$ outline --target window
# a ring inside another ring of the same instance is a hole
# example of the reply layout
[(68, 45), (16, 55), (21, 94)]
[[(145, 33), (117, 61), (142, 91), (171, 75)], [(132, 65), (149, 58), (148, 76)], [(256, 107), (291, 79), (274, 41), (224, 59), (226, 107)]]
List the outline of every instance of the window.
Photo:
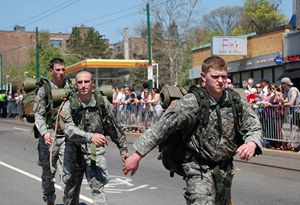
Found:
[(61, 49), (62, 47), (62, 43), (63, 39), (50, 39), (50, 46), (52, 47), (56, 47)]
[(262, 70), (260, 69), (258, 70), (253, 70), (253, 73), (252, 73), (255, 85), (257, 83), (261, 83), (260, 82), (262, 78), (262, 74), (261, 76)]
[(274, 83), (272, 81), (273, 77), (272, 70), (274, 69), (270, 68), (267, 68), (263, 69), (263, 78), (267, 78), (268, 79), (270, 83)]
[(280, 85), (281, 83), (281, 79), (278, 79), (282, 74), (284, 71), (283, 66), (279, 66), (281, 67), (275, 67), (274, 70), (274, 78), (276, 85)]

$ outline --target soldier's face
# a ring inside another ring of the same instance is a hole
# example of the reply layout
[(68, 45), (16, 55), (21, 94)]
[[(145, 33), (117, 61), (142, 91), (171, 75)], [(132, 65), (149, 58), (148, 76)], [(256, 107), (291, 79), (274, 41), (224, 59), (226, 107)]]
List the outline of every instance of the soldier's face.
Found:
[(76, 76), (76, 85), (78, 92), (78, 94), (83, 95), (89, 94), (92, 93), (92, 85), (93, 83), (91, 75), (88, 73), (81, 73)]
[(63, 64), (56, 64), (58, 63), (54, 64), (53, 69), (49, 68), (51, 69), (49, 70), (52, 75), (52, 78), (56, 81), (62, 81), (64, 79), (65, 71), (65, 65)]
[(207, 73), (201, 72), (202, 79), (205, 83), (206, 90), (208, 91), (210, 95), (216, 99), (217, 99), (222, 96), (222, 93), (225, 87), (227, 78), (227, 72), (226, 70), (212, 69), (213, 68), (209, 69)]

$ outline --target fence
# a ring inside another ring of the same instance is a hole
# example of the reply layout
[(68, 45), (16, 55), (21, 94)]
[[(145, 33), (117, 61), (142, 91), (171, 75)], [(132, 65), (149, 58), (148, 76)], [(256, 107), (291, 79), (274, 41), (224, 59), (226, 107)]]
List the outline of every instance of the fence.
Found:
[[(270, 141), (279, 142), (300, 143), (300, 111), (294, 106), (288, 107), (284, 107), (280, 105), (271, 105), (266, 107), (261, 107), (254, 109), (258, 115), (262, 126), (263, 134), (263, 138)], [(154, 105), (151, 109), (149, 104), (140, 104), (132, 107), (125, 105), (119, 105), (116, 109), (116, 114), (117, 118), (121, 123), (124, 130), (134, 132), (138, 131), (142, 132), (153, 125), (159, 118), (162, 110), (156, 110)]]
[[(262, 126), (263, 134), (263, 138), (270, 141), (281, 142), (295, 143), (300, 144), (300, 111), (297, 106), (284, 107), (280, 105), (271, 105), (266, 107), (259, 107), (254, 109), (258, 115)], [(131, 104), (127, 105), (122, 104), (115, 107), (115, 113), (117, 118), (120, 122), (123, 129), (127, 131), (138, 132), (142, 132), (153, 125), (157, 121), (158, 121), (163, 111), (162, 108), (156, 105), (154, 106), (148, 103), (139, 103), (135, 104)], [(9, 116), (17, 116), (21, 114), (22, 102), (8, 101), (7, 108), (7, 112)]]
[(135, 104), (130, 104), (128, 105), (122, 104), (115, 107), (115, 110), (117, 118), (120, 122), (123, 129), (127, 131), (138, 132), (142, 132), (153, 125), (156, 121), (158, 121), (161, 115), (163, 110), (160, 106), (154, 106), (148, 103), (139, 103)]
[(11, 117), (20, 116), (20, 115), (22, 112), (22, 102), (10, 101), (8, 101), (7, 104), (7, 112), (9, 117)]
[(297, 106), (284, 107), (280, 105), (269, 105), (271, 106), (255, 108), (255, 110), (259, 117), (262, 125), (263, 135), (264, 139), (272, 141), (283, 142), (296, 143), (300, 143), (300, 111)]

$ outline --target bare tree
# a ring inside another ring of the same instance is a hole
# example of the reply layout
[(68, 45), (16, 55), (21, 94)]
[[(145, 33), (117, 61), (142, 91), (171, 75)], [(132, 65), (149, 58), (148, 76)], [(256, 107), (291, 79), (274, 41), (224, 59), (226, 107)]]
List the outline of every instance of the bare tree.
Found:
[[(160, 64), (160, 74), (164, 73), (166, 79), (160, 79), (160, 82), (165, 81), (164, 84), (173, 84), (178, 82), (178, 71), (181, 67), (183, 62), (183, 55), (187, 38), (188, 31), (195, 25), (197, 19), (199, 18), (201, 1), (197, 0), (151, 0), (149, 1), (151, 12), (150, 10), (151, 20), (151, 34), (153, 55), (153, 59)], [(145, 21), (140, 21), (137, 26), (139, 34), (145, 37), (147, 33), (147, 25)]]
[(202, 19), (203, 28), (211, 32), (218, 30), (225, 35), (231, 35), (232, 31), (237, 25), (243, 13), (243, 7), (239, 6), (235, 6), (231, 7), (229, 6), (225, 6), (227, 7), (221, 7), (212, 11), (208, 14), (205, 14)]

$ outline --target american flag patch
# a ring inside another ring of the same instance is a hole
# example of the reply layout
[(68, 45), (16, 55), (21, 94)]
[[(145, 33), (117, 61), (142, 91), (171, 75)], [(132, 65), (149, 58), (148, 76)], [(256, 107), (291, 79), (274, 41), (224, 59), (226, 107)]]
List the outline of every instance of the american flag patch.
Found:
[(168, 108), (169, 109), (174, 109), (176, 106), (177, 100), (173, 100), (170, 104)]
[(59, 115), (61, 115), (59, 116), (65, 119), (66, 117), (66, 113), (63, 111), (61, 111)]

